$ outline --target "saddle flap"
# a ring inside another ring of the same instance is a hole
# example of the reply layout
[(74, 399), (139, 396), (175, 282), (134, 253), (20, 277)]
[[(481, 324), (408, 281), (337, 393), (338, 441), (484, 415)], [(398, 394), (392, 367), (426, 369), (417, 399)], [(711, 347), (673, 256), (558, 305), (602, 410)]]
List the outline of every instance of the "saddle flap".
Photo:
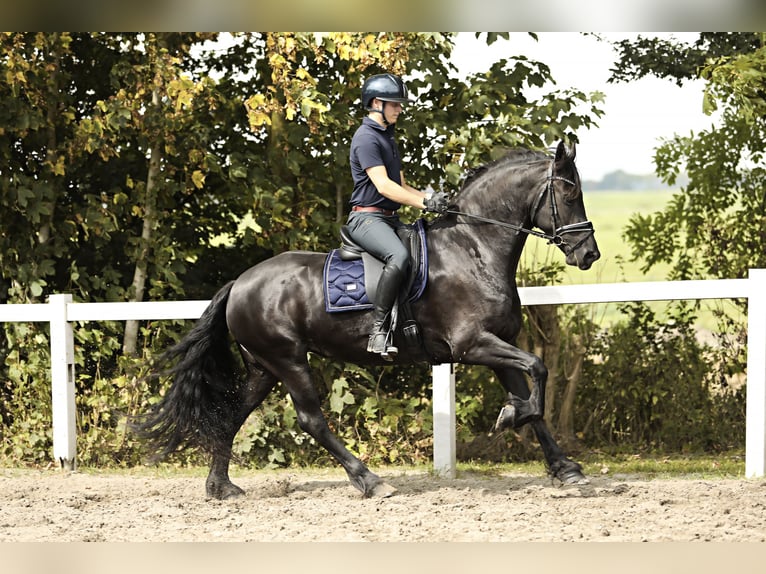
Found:
[[(329, 254), (325, 264), (323, 282), (325, 298), (325, 307), (328, 312), (348, 311), (369, 309), (373, 307), (376, 286), (384, 263), (368, 253), (351, 239), (346, 226), (342, 226), (340, 232), (343, 245)], [(426, 287), (427, 275), (427, 247), (424, 221), (420, 218), (413, 225), (404, 227), (397, 233), (410, 252), (411, 258), (410, 272), (403, 286), (406, 300), (412, 302), (419, 299)]]
[(325, 304), (325, 310), (330, 313), (342, 311), (363, 310), (373, 309), (373, 305), (367, 294), (365, 282), (365, 270), (361, 255), (351, 260), (344, 260), (341, 256), (340, 249), (332, 250), (326, 259), (323, 274), (323, 288)]

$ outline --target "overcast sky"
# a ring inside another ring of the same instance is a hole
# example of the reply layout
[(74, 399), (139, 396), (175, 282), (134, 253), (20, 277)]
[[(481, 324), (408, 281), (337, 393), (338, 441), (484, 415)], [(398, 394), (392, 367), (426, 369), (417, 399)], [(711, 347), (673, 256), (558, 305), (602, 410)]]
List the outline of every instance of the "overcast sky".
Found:
[[(460, 70), (467, 73), (483, 71), (496, 59), (521, 54), (549, 65), (557, 88), (576, 88), (587, 93), (596, 90), (606, 93), (605, 114), (598, 122), (600, 127), (578, 132), (577, 163), (582, 179), (600, 180), (604, 174), (620, 169), (633, 174), (649, 174), (654, 172), (652, 157), (661, 137), (671, 138), (676, 132), (687, 136), (691, 130), (698, 131), (710, 125), (713, 120), (702, 113), (702, 89), (704, 84), (700, 81), (685, 83), (682, 89), (670, 81), (648, 78), (629, 83), (606, 84), (610, 68), (617, 57), (609, 44), (576, 32), (541, 32), (537, 43), (525, 33), (513, 32), (508, 41), (500, 40), (488, 48), (483, 38), (475, 41), (473, 32), (462, 34), (455, 47), (453, 61)], [(696, 40), (698, 33), (668, 33), (686, 41)], [(635, 33), (601, 34), (611, 39), (635, 37)]]

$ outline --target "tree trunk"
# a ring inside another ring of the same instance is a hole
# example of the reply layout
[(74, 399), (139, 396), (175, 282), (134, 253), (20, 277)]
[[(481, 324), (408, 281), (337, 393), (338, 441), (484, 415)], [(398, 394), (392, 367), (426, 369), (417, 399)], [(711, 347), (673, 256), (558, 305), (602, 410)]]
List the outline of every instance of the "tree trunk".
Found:
[(560, 440), (561, 446), (567, 449), (575, 445), (579, 442), (575, 433), (574, 426), (574, 406), (577, 390), (581, 377), (585, 351), (580, 337), (574, 337), (574, 342), (572, 355), (576, 358), (571, 372), (566, 377), (567, 382), (562, 401), (558, 422), (557, 430)]
[[(160, 175), (161, 155), (162, 143), (158, 137), (150, 151), (149, 167), (146, 184), (145, 208), (140, 247), (137, 257), (131, 291), (130, 301), (138, 302), (143, 300), (148, 272), (149, 256), (157, 222), (157, 204), (158, 182)], [(133, 320), (126, 322), (123, 344), (123, 354), (132, 356), (136, 354), (139, 321)], [(160, 106), (160, 99), (159, 90), (155, 88), (152, 95), (152, 102), (154, 106)]]
[(548, 369), (548, 377), (545, 395), (545, 409), (544, 416), (546, 420), (552, 423), (556, 414), (556, 400), (558, 384), (558, 372), (560, 353), (560, 344), (561, 336), (558, 318), (557, 307), (553, 305), (543, 305), (528, 309), (534, 341), (534, 353), (542, 359)]
[[(46, 110), (47, 122), (47, 142), (46, 159), (50, 166), (55, 166), (57, 162), (57, 152), (56, 121), (58, 107), (57, 103), (60, 96), (59, 78), (61, 58), (61, 51), (58, 32), (51, 35), (52, 57), (53, 61), (48, 72), (48, 83), (49, 91)], [(38, 244), (46, 244), (50, 240), (51, 232), (51, 222), (55, 212), (55, 200), (59, 195), (58, 190), (54, 188), (50, 199), (53, 204), (49, 216), (40, 226), (38, 232)], [(51, 168), (50, 179), (51, 185), (57, 187), (59, 179)]]

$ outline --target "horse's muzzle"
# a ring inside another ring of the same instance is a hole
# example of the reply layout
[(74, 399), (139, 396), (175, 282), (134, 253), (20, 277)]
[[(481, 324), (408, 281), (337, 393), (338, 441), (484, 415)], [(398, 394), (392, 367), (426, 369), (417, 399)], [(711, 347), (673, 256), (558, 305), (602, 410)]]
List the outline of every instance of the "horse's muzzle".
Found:
[(578, 244), (576, 248), (566, 250), (566, 263), (572, 266), (576, 266), (581, 270), (588, 270), (596, 260), (600, 259), (600, 252), (595, 241), (592, 236)]
[(600, 252), (597, 246), (594, 236), (595, 229), (590, 221), (586, 221), (564, 226), (555, 230), (553, 238), (551, 242), (559, 247), (566, 254), (566, 261), (568, 265), (577, 266), (582, 270), (586, 270), (590, 268), (594, 262), (600, 258)]
[(588, 249), (583, 252), (585, 253), (575, 253), (576, 261), (578, 267), (582, 270), (587, 270), (591, 267), (594, 262), (600, 258), (600, 253), (597, 247), (594, 249)]

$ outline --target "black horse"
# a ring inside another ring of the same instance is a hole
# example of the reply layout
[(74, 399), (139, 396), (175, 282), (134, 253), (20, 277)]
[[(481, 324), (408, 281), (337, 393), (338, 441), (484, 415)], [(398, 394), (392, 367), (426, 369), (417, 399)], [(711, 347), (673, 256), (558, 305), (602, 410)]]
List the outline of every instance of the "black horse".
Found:
[[(429, 266), (427, 288), (411, 308), (421, 329), (423, 348), (401, 346), (395, 362), (461, 363), (491, 367), (509, 396), (497, 420), (497, 429), (531, 424), (543, 449), (548, 473), (565, 483), (585, 482), (580, 465), (565, 456), (543, 421), (547, 369), (540, 358), (514, 346), (522, 322), (520, 302), (515, 282), (516, 268), (528, 234), (544, 237), (564, 251), (567, 263), (586, 271), (600, 255), (583, 203), (580, 179), (575, 164), (575, 147), (560, 142), (553, 157), (539, 151), (517, 150), (471, 174), (453, 201), (449, 212), (428, 225)], [(228, 477), (233, 439), (246, 419), (280, 380), (293, 400), (299, 426), (338, 460), (354, 485), (366, 496), (389, 496), (394, 490), (344, 447), (326, 424), (307, 360), (308, 353), (357, 364), (387, 364), (378, 356), (365, 351), (372, 317), (370, 312), (327, 313), (324, 308), (322, 277), (326, 253), (286, 252), (253, 266), (220, 290), (188, 335), (162, 355), (153, 366), (153, 376), (171, 375), (173, 383), (159, 403), (136, 424), (137, 432), (167, 454), (185, 445), (203, 448), (213, 455), (206, 486), (208, 496), (220, 499), (244, 493)], [(247, 377), (238, 377), (229, 335), (233, 336), (245, 365)]]

